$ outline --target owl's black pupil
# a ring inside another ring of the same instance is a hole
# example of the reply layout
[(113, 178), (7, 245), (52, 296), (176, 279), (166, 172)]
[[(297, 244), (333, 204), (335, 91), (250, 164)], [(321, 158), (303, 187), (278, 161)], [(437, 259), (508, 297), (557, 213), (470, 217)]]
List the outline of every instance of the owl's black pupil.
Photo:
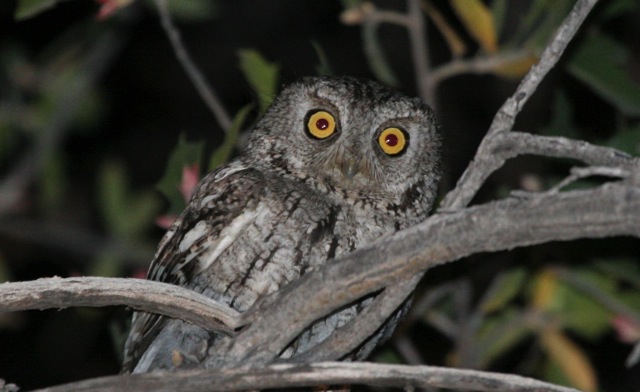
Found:
[(321, 130), (326, 130), (329, 126), (329, 121), (325, 119), (318, 119), (316, 122), (316, 127)]
[(398, 137), (396, 135), (392, 134), (388, 134), (385, 138), (385, 142), (388, 146), (393, 147), (397, 145), (399, 141)]

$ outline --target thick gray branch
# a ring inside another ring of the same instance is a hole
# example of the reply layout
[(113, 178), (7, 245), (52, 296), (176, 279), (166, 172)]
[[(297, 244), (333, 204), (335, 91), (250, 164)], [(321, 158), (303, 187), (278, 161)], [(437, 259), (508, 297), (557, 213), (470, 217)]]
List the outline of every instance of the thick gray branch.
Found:
[[(544, 194), (526, 198), (511, 198), (465, 209), (455, 213), (442, 213), (432, 216), (424, 223), (380, 240), (303, 277), (270, 296), (263, 299), (244, 316), (251, 325), (235, 337), (234, 343), (226, 358), (230, 367), (245, 364), (262, 365), (271, 361), (301, 332), (315, 320), (342, 306), (380, 289), (417, 275), (430, 268), (474, 253), (498, 251), (553, 241), (626, 235), (640, 236), (640, 188), (622, 183), (610, 183), (594, 189), (567, 192), (550, 195)], [(284, 325), (288, 328), (277, 328)]]
[(239, 324), (239, 317), (237, 312), (205, 296), (184, 288), (164, 283), (139, 279), (107, 278), (88, 277), (66, 278), (53, 277), (33, 281), (6, 283), (0, 284), (0, 313), (4, 312), (37, 309), (62, 308), (83, 306), (96, 307), (119, 305), (126, 305), (135, 309), (181, 319), (209, 329), (227, 333), (232, 332)]
[(323, 361), (339, 360), (360, 346), (368, 337), (372, 336), (389, 317), (395, 311), (404, 303), (422, 278), (422, 273), (413, 278), (388, 287), (375, 298), (373, 302), (363, 309), (358, 315), (343, 326), (335, 331), (325, 340), (308, 351), (296, 356), (294, 361), (298, 363), (307, 363)]
[(579, 392), (575, 389), (557, 386), (525, 377), (470, 370), (423, 366), (391, 365), (368, 363), (346, 363), (324, 362), (308, 365), (273, 365), (258, 369), (231, 369), (223, 371), (200, 371), (158, 372), (143, 374), (104, 377), (43, 389), (38, 392), (51, 392), (72, 391), (97, 392), (132, 390), (143, 392), (148, 391), (155, 392), (185, 390), (196, 392), (201, 391), (230, 391), (311, 386), (355, 384), (402, 388), (410, 387), (419, 388), (443, 388), (462, 391), (564, 392)]

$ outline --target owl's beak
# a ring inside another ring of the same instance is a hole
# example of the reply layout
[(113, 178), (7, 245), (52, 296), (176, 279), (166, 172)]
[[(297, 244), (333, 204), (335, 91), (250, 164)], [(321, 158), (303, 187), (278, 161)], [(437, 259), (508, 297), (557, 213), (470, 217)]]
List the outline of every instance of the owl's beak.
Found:
[(343, 175), (346, 179), (351, 180), (361, 169), (361, 161), (354, 159), (346, 159), (341, 162), (340, 168)]

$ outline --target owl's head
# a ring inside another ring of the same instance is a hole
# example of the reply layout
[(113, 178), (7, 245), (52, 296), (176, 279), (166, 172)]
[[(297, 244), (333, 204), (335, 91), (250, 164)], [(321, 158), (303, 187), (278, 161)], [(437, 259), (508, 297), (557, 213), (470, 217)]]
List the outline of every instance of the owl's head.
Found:
[(350, 197), (378, 198), (391, 201), (404, 197), (409, 190), (422, 186), (433, 190), (438, 179), (439, 139), (432, 110), (418, 98), (409, 98), (373, 82), (347, 77), (309, 77), (284, 89), (257, 124), (248, 147), (253, 162), (269, 170), (307, 182), (321, 190), (327, 190)]

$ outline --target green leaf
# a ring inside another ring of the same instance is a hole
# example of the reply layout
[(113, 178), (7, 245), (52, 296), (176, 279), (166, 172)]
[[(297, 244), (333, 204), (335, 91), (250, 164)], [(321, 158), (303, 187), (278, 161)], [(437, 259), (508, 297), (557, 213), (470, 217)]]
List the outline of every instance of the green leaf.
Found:
[(604, 2), (602, 6), (606, 5), (602, 11), (601, 15), (605, 20), (608, 19), (614, 18), (623, 14), (627, 14), (638, 10), (638, 4), (637, 0), (618, 0), (614, 1)]
[(496, 33), (499, 39), (501, 34), (505, 21), (507, 14), (507, 0), (494, 0), (491, 4), (491, 13), (493, 17), (495, 28)]
[(215, 169), (228, 161), (232, 154), (237, 143), (238, 138), (243, 125), (245, 123), (247, 116), (253, 108), (253, 104), (249, 104), (240, 109), (236, 115), (229, 129), (226, 134), (223, 142), (213, 153), (210, 159), (208, 168), (210, 171)]
[(184, 209), (186, 203), (180, 191), (180, 186), (182, 179), (184, 167), (191, 167), (195, 164), (201, 165), (204, 142), (188, 142), (184, 136), (181, 136), (168, 161), (164, 176), (155, 186), (169, 201), (169, 214), (178, 214)]
[[(559, 278), (557, 292), (558, 298), (558, 313), (565, 327), (582, 336), (588, 338), (595, 338), (608, 330), (611, 311), (606, 308), (599, 302), (595, 300), (592, 296), (564, 281)], [(614, 279), (590, 270), (585, 269), (583, 270), (572, 270), (568, 272), (575, 274), (580, 279), (590, 283), (593, 291), (601, 291), (603, 296), (608, 296), (615, 292), (616, 283)]]
[(478, 356), (475, 362), (479, 368), (486, 368), (496, 359), (510, 350), (525, 339), (532, 335), (532, 329), (525, 323), (526, 317), (522, 311), (514, 307), (510, 307), (492, 317), (486, 319), (479, 331), (476, 337), (475, 342), (474, 355)]
[(15, 18), (18, 20), (22, 20), (30, 18), (35, 16), (51, 8), (57, 4), (61, 0), (18, 0), (18, 1), (15, 13)]
[(103, 167), (99, 179), (99, 191), (101, 211), (105, 221), (108, 231), (118, 237), (132, 242), (141, 237), (142, 233), (150, 227), (159, 210), (160, 202), (153, 191), (130, 192), (128, 188), (128, 180), (123, 165), (111, 161)]
[(605, 259), (603, 260), (599, 260), (594, 263), (596, 270), (601, 271), (607, 275), (619, 280), (626, 282), (635, 287), (640, 294), (640, 267), (636, 259)]
[(319, 60), (319, 64), (316, 67), (316, 71), (319, 76), (329, 76), (334, 74), (334, 73), (330, 65), (328, 57), (323, 49), (317, 41), (311, 41), (311, 44)]
[(109, 233), (124, 234), (120, 232), (120, 219), (127, 207), (123, 202), (125, 198), (126, 188), (124, 170), (122, 166), (113, 162), (111, 162), (103, 166), (99, 178), (99, 187), (100, 205), (103, 217)]
[(240, 60), (240, 67), (245, 77), (256, 94), (259, 101), (259, 110), (262, 114), (271, 103), (276, 94), (279, 69), (278, 63), (271, 63), (261, 56), (257, 51), (249, 49), (241, 49), (238, 53)]
[(584, 291), (574, 286), (569, 280), (578, 280), (585, 281), (591, 286), (591, 291), (600, 291), (604, 293), (612, 293), (615, 288), (615, 280), (604, 275), (586, 269), (582, 270), (563, 270), (560, 275), (551, 268), (546, 268), (532, 280), (526, 293), (530, 304), (535, 309), (549, 314), (560, 322), (562, 326), (586, 338), (595, 338), (608, 329), (610, 311)]
[(369, 67), (379, 81), (393, 87), (397, 87), (399, 83), (392, 69), (387, 62), (386, 57), (377, 37), (377, 24), (371, 23), (365, 23), (362, 27), (361, 32), (363, 43), (363, 48)]
[(386, 349), (378, 352), (373, 358), (374, 362), (389, 364), (400, 364), (404, 363), (401, 357), (397, 353), (390, 349)]
[(508, 304), (520, 291), (527, 276), (526, 271), (522, 268), (519, 268), (501, 273), (493, 282), (491, 286), (491, 293), (484, 300), (481, 305), (482, 311), (486, 313), (490, 313), (499, 310)]
[(123, 260), (113, 252), (105, 251), (97, 255), (90, 265), (86, 272), (89, 276), (112, 277), (118, 277), (122, 275), (122, 270)]
[(628, 50), (613, 39), (600, 35), (595, 35), (586, 40), (577, 50), (568, 65), (568, 69), (572, 74), (590, 87), (596, 93), (626, 115), (640, 116), (640, 84), (630, 78), (629, 73), (626, 67), (628, 56)]

